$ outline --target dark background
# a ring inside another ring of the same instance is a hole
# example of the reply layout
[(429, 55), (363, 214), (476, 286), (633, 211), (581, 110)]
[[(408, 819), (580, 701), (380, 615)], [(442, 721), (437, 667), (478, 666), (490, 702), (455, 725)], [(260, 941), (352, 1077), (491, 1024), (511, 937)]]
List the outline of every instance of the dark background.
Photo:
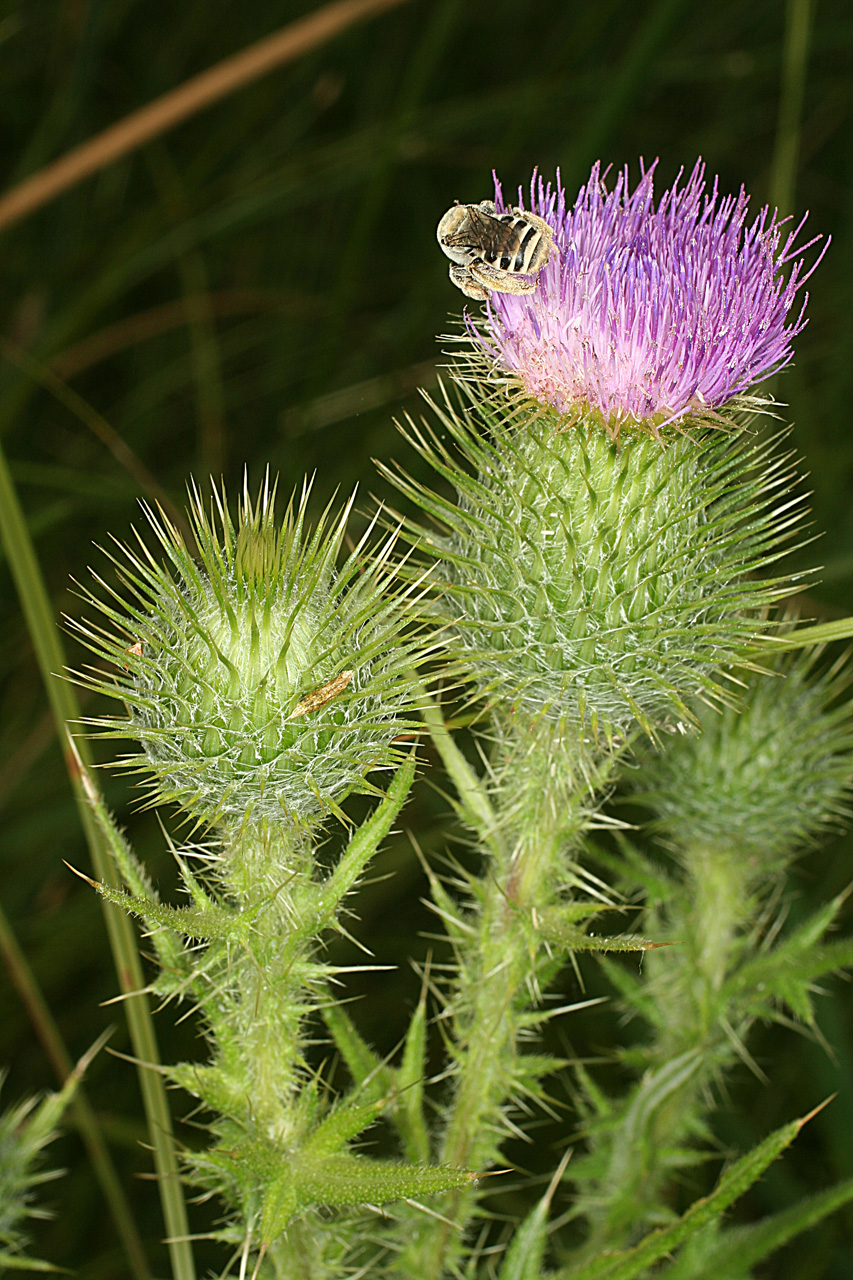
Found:
[[(809, 326), (796, 342), (796, 365), (777, 380), (813, 492), (814, 529), (830, 531), (807, 556), (826, 566), (807, 598), (807, 613), (825, 619), (853, 612), (853, 512), (851, 508), (853, 357), (853, 151), (850, 5), (844, 0), (697, 4), (692, 0), (533, 0), (409, 0), (238, 91), (0, 233), (0, 430), (56, 610), (80, 614), (68, 579), (103, 561), (90, 544), (127, 535), (143, 485), (103, 442), (102, 417), (176, 503), (189, 476), (223, 475), (234, 492), (247, 465), (254, 485), (268, 463), (287, 490), (316, 469), (316, 509), (334, 490), (384, 493), (369, 458), (394, 456), (414, 466), (391, 421), (405, 409), (419, 413), (418, 384), (433, 386), (448, 314), (462, 310), (433, 235), (438, 218), (454, 201), (489, 197), (494, 166), (509, 194), (537, 166), (575, 192), (595, 159), (618, 166), (660, 156), (660, 188), (701, 154), (726, 193), (744, 184), (758, 204), (771, 200), (834, 240), (810, 285)], [(6, 187), (203, 69), (311, 10), (309, 5), (258, 0), (20, 0), (0, 15), (0, 162)], [(114, 1021), (113, 1048), (128, 1049), (119, 1009), (99, 1007), (117, 988), (98, 903), (61, 863), (89, 866), (32, 650), (5, 560), (0, 567), (0, 811), (0, 897), (75, 1057)], [(757, 1034), (750, 1048), (773, 1082), (765, 1089), (742, 1068), (722, 1103), (716, 1131), (739, 1150), (837, 1090), (839, 1096), (737, 1210), (747, 1220), (853, 1173), (853, 1085), (849, 987), (835, 981), (817, 1003), (825, 1045), (778, 1029)], [(425, 887), (408, 841), (401, 835), (382, 856), (377, 870), (396, 874), (363, 890), (361, 936), (397, 971), (360, 979), (359, 1021), (383, 1052), (393, 1049), (419, 987), (405, 956), (428, 948), (412, 934), (430, 925), (417, 902)], [(57, 1217), (37, 1229), (36, 1251), (87, 1278), (126, 1274), (77, 1139), (70, 1133), (52, 1151), (71, 1174), (45, 1190)], [(158, 1274), (166, 1271), (155, 1190), (136, 1176), (149, 1168), (134, 1070), (103, 1052), (89, 1071), (89, 1092), (117, 1154)], [(4, 1101), (55, 1083), (20, 1001), (7, 981), (0, 992), (0, 1062), (9, 1065)], [(800, 1279), (853, 1277), (852, 1222), (840, 1216), (767, 1264), (764, 1275)], [(790, 893), (792, 919), (847, 885), (851, 845), (842, 840), (801, 862)], [(103, 774), (108, 797), (165, 891), (173, 880), (155, 817), (135, 812), (132, 788)], [(425, 851), (440, 854), (449, 840), (445, 800), (423, 780), (406, 816)], [(624, 1032), (612, 1007), (571, 1025), (572, 1046), (606, 1051)], [(189, 1022), (176, 1029), (168, 1010), (157, 1019), (166, 1061), (203, 1051)], [(213, 1267), (219, 1254), (202, 1245), (198, 1260)], [(584, 968), (591, 991), (602, 986), (591, 962)]]

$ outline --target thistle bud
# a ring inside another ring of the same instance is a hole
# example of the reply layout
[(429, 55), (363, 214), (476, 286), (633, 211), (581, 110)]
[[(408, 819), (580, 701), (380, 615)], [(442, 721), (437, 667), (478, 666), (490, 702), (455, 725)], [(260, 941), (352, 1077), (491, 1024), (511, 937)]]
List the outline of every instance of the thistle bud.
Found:
[(174, 802), (204, 826), (232, 830), (283, 824), (313, 825), (355, 790), (376, 791), (365, 777), (370, 771), (394, 768), (405, 752), (394, 740), (417, 728), (418, 668), (435, 647), (419, 622), (419, 585), (402, 586), (392, 570), (393, 536), (368, 560), (364, 541), (336, 568), (350, 506), (333, 522), (327, 510), (313, 531), (305, 529), (307, 487), (278, 524), (274, 516), (275, 486), (266, 481), (254, 503), (245, 488), (233, 523), (224, 492), (214, 492), (209, 515), (197, 488), (191, 488), (190, 522), (199, 557), (195, 558), (178, 528), (162, 513), (143, 508), (166, 560), (162, 565), (142, 545), (113, 558), (124, 591), (121, 595), (102, 584), (106, 598), (86, 594), (113, 629), (73, 623), (90, 648), (114, 667), (113, 679), (89, 676), (86, 683), (126, 705), (129, 718), (92, 720), (104, 736), (136, 739), (143, 749), (120, 763), (148, 776), (151, 803)]
[(851, 678), (846, 654), (833, 666), (827, 667), (820, 649), (804, 654), (780, 654), (765, 673), (752, 675), (738, 710), (726, 708), (721, 714), (705, 706), (698, 710), (703, 732), (668, 743), (665, 751), (645, 754), (635, 786), (641, 800), (654, 810), (656, 826), (678, 850), (693, 847), (727, 853), (751, 860), (756, 870), (783, 863), (825, 830), (850, 820), (849, 800), (853, 782), (853, 724), (849, 694)]
[(786, 458), (773, 457), (775, 448), (721, 431), (697, 441), (677, 433), (665, 446), (647, 433), (623, 431), (619, 445), (593, 423), (566, 423), (561, 415), (523, 399), (497, 411), (487, 385), (469, 386), (473, 410), (432, 406), (459, 449), (455, 457), (438, 438), (411, 428), (410, 440), (457, 489), (458, 505), (396, 476), (395, 483), (436, 519), (439, 532), (412, 524), (409, 529), (436, 559), (445, 602), (472, 678), (484, 696), (508, 701), (528, 716), (570, 721), (612, 739), (638, 726), (652, 736), (662, 724), (693, 721), (692, 696), (724, 698), (720, 669), (745, 659), (764, 624), (756, 612), (791, 587), (790, 579), (755, 576), (778, 558), (801, 513), (801, 500), (789, 495), (795, 479)]

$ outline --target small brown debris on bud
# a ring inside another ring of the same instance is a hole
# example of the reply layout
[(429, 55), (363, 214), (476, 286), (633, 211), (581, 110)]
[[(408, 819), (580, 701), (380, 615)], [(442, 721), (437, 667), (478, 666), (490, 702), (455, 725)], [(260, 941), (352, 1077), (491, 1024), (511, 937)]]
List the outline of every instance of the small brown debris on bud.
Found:
[[(127, 648), (124, 653), (131, 657), (142, 658), (144, 651), (144, 646), (143, 641), (139, 640)], [(125, 663), (125, 669), (129, 671), (130, 667)]]
[(298, 702), (288, 719), (289, 720), (305, 715), (320, 708), (344, 691), (350, 682), (354, 673), (352, 670), (342, 672), (324, 685), (308, 694)]

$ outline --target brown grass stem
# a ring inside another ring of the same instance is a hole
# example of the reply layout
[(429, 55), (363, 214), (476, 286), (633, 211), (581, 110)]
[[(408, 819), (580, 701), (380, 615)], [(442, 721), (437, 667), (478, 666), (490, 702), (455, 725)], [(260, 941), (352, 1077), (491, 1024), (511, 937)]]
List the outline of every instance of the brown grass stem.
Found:
[(334, 0), (179, 85), (31, 175), (0, 197), (0, 230), (9, 227), (73, 186), (238, 89), (329, 40), (352, 25), (406, 2), (402, 0)]

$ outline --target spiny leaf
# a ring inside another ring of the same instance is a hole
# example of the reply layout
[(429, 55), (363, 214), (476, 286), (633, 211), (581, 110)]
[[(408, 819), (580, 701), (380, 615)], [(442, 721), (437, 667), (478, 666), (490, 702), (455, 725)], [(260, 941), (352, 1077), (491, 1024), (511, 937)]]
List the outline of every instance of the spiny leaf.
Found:
[(353, 1155), (340, 1155), (312, 1161), (299, 1159), (294, 1170), (299, 1209), (315, 1205), (342, 1206), (361, 1203), (376, 1204), (413, 1197), (426, 1196), (470, 1186), (477, 1176), (468, 1171), (446, 1166), (419, 1166), (387, 1161), (373, 1160)]
[(794, 1140), (804, 1125), (816, 1112), (781, 1127), (736, 1162), (723, 1174), (712, 1194), (695, 1202), (677, 1222), (651, 1232), (634, 1247), (598, 1257), (578, 1268), (568, 1267), (558, 1272), (558, 1280), (633, 1280), (660, 1259), (682, 1245), (706, 1225), (720, 1217), (722, 1213), (754, 1184), (766, 1169)]
[(562, 1177), (571, 1156), (571, 1148), (562, 1159), (545, 1194), (521, 1224), (508, 1249), (499, 1273), (499, 1280), (540, 1280), (541, 1270), (548, 1233), (550, 1205), (555, 1191)]
[(424, 1079), (426, 1071), (427, 1036), (426, 985), (424, 982), (418, 1004), (412, 1016), (407, 1033), (401, 1065), (396, 1074), (397, 1087), (399, 1091), (394, 1110), (394, 1122), (402, 1141), (407, 1159), (415, 1163), (428, 1161), (430, 1157), (430, 1142), (424, 1110)]
[(343, 1006), (330, 1002), (322, 1005), (321, 1012), (324, 1020), (337, 1048), (344, 1060), (356, 1086), (367, 1100), (375, 1100), (393, 1093), (395, 1081), (393, 1068), (383, 1062), (362, 1037)]
[(213, 905), (201, 911), (193, 907), (178, 908), (152, 900), (136, 896), (82, 876), (106, 900), (143, 919), (149, 926), (153, 923), (189, 937), (201, 940), (222, 940), (245, 944), (250, 936), (252, 922), (263, 905), (256, 910), (237, 913)]
[(315, 892), (313, 929), (316, 933), (329, 922), (346, 894), (351, 890), (381, 842), (388, 834), (404, 804), (413, 783), (416, 765), (416, 754), (412, 751), (397, 770), (384, 798), (351, 840), (331, 875)]
[(700, 1236), (693, 1239), (673, 1265), (661, 1273), (668, 1280), (716, 1280), (734, 1270), (745, 1272), (798, 1235), (808, 1230), (853, 1199), (853, 1179), (848, 1179), (836, 1186), (804, 1199), (789, 1209), (772, 1215), (759, 1222), (726, 1230), (715, 1239), (708, 1240)]
[(816, 912), (793, 933), (771, 950), (761, 952), (738, 967), (723, 987), (722, 998), (742, 1005), (748, 1009), (759, 999), (764, 1006), (773, 999), (785, 1002), (799, 1018), (810, 1024), (813, 1020), (810, 992), (815, 979), (853, 965), (853, 939), (844, 939), (821, 945), (821, 939), (834, 921), (847, 894), (838, 897)]
[(672, 943), (656, 943), (648, 938), (628, 934), (611, 936), (593, 934), (582, 927), (580, 922), (588, 919), (591, 915), (615, 910), (608, 904), (576, 902), (549, 908), (539, 917), (538, 930), (544, 940), (554, 947), (564, 951), (628, 952), (644, 951)]
[(300, 1157), (308, 1160), (336, 1155), (352, 1139), (358, 1136), (376, 1120), (383, 1106), (383, 1101), (364, 1103), (357, 1103), (345, 1099), (334, 1106), (305, 1139)]

